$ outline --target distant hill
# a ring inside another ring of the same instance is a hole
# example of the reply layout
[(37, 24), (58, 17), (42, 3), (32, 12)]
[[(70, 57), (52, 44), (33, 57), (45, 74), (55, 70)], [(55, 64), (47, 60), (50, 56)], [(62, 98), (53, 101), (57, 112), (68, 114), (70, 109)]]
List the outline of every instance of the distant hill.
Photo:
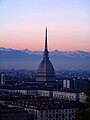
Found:
[[(37, 69), (37, 68), (39, 64), (42, 59), (43, 56), (43, 52), (41, 51), (32, 51), (27, 49), (21, 50), (14, 49), (10, 48), (0, 48), (0, 68), (20, 68), (33, 69)], [(62, 51), (54, 50), (56, 51), (52, 51), (48, 54), (50, 55), (50, 59), (52, 62), (56, 70), (57, 69), (69, 69), (67, 70), (73, 69), (77, 69), (90, 70), (90, 52), (80, 51), (79, 50), (75, 51), (71, 51), (65, 52), (67, 51)]]

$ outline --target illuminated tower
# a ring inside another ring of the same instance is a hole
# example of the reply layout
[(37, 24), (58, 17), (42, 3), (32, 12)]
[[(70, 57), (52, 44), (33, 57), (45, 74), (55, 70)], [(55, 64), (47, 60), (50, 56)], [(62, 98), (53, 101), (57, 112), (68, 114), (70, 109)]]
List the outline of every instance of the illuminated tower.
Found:
[(43, 53), (43, 59), (40, 64), (37, 71), (37, 81), (55, 81), (55, 72), (52, 64), (49, 59), (49, 55), (47, 43), (47, 27), (45, 30), (45, 49)]

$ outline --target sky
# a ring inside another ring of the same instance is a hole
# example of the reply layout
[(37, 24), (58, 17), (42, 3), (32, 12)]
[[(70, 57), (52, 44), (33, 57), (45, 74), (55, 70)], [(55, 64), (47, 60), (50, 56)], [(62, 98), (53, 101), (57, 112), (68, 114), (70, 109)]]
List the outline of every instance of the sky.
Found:
[(50, 51), (55, 49), (60, 50), (66, 51), (77, 50), (90, 51), (90, 13), (89, 15), (90, 9), (90, 0), (0, 0), (0, 47), (12, 48), (19, 49), (25, 49), (27, 48), (31, 50), (43, 50), (44, 44), (44, 35), (46, 25), (48, 29), (48, 48)]

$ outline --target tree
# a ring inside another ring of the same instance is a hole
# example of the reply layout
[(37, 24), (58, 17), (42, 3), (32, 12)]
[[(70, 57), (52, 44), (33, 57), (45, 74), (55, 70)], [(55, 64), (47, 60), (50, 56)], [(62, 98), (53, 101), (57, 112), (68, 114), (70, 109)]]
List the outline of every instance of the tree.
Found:
[(90, 83), (89, 86), (86, 92), (87, 97), (86, 102), (81, 108), (79, 105), (79, 108), (75, 116), (75, 120), (90, 120)]

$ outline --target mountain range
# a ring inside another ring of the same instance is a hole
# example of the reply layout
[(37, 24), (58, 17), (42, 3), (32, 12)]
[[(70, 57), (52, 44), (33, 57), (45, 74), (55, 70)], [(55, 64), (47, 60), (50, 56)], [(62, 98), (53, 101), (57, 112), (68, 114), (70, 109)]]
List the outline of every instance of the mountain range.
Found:
[[(41, 51), (32, 51), (28, 49), (20, 50), (9, 48), (5, 48), (1, 47), (0, 50), (0, 68), (20, 68), (25, 69), (23, 68), (28, 69), (37, 69), (39, 64), (42, 59), (43, 55), (43, 52)], [(62, 69), (66, 69), (68, 70), (73, 69), (77, 69), (90, 70), (90, 52), (80, 51), (81, 50), (71, 51), (65, 51), (53, 50), (55, 51), (50, 51), (49, 53), (50, 59), (54, 66), (56, 70), (59, 69), (59, 70)]]

